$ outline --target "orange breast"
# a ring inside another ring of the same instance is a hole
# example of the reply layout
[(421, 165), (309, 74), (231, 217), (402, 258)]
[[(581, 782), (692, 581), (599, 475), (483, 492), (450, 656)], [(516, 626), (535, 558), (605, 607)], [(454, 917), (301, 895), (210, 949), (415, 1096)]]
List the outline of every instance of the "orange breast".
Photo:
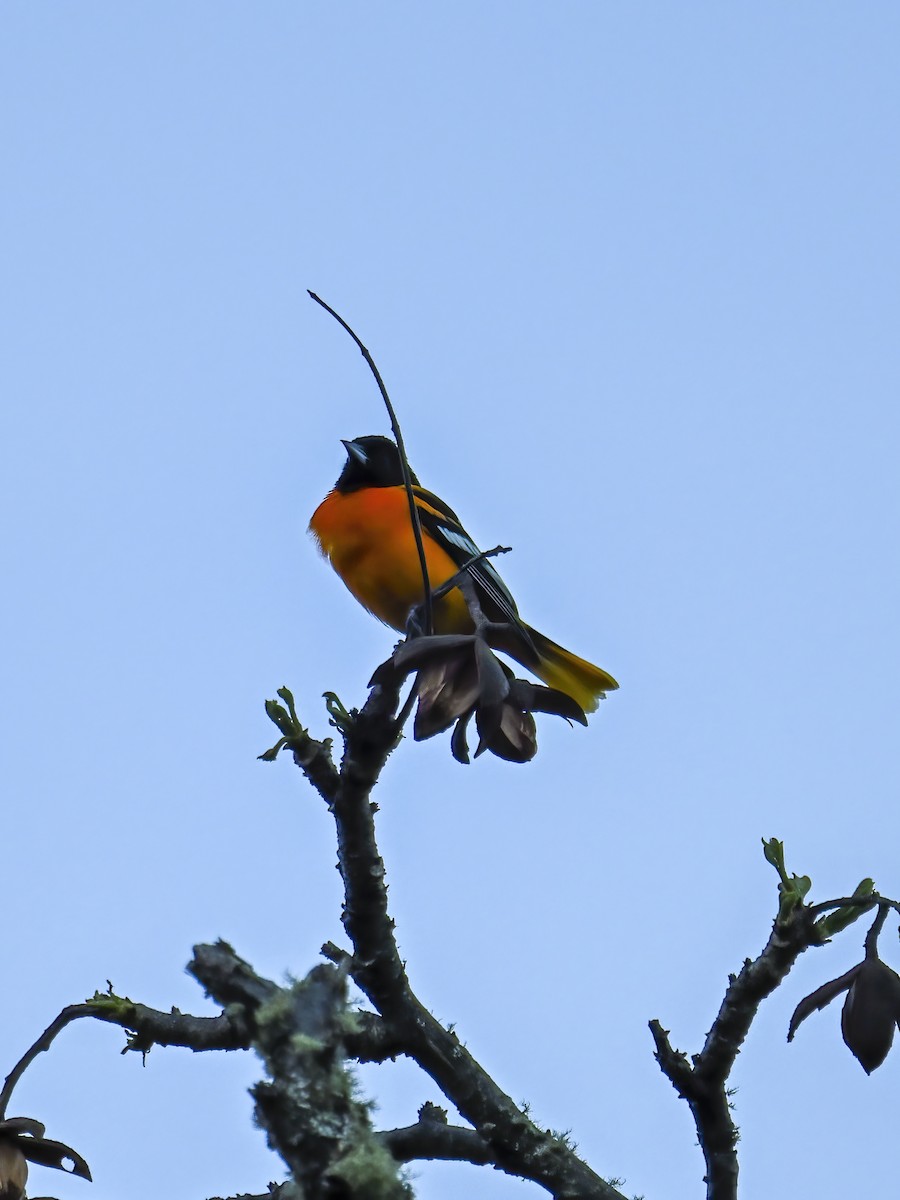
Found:
[[(411, 608), (423, 601), (424, 593), (419, 560), (411, 524), (406, 491), (401, 487), (363, 489), (346, 494), (333, 490), (316, 509), (309, 526), (321, 549), (345, 584), (360, 603), (386, 624), (403, 632)], [(454, 590), (435, 606), (435, 628), (437, 632), (457, 632), (471, 629), (471, 621), (460, 591)], [(422, 530), (430, 583), (433, 589), (455, 574), (457, 567), (449, 555)]]

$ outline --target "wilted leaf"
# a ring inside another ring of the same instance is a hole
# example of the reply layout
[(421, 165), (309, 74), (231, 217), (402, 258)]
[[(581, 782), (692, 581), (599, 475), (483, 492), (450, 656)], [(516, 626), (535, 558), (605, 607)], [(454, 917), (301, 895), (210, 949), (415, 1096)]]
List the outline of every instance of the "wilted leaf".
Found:
[(21, 1117), (13, 1117), (0, 1122), (0, 1137), (3, 1134), (24, 1135), (39, 1139), (45, 1135), (45, 1125), (36, 1119)]
[(577, 702), (566, 693), (556, 689), (515, 678), (510, 684), (509, 702), (524, 710), (555, 715), (574, 721), (586, 726), (588, 722), (585, 712)]
[(815, 1011), (820, 1010), (849, 988), (860, 969), (862, 964), (857, 964), (842, 976), (823, 985), (807, 996), (798, 1004), (790, 1020), (787, 1041), (792, 1041), (797, 1029), (802, 1022)]

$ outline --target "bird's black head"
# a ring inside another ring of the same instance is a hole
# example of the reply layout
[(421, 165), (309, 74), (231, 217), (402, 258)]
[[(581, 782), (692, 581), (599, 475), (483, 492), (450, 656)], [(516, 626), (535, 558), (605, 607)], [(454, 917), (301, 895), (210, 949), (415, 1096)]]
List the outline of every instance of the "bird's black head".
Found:
[[(339, 492), (348, 493), (367, 487), (386, 487), (401, 486), (403, 481), (399, 451), (395, 443), (385, 436), (361, 436), (352, 440), (342, 440), (349, 455), (335, 486)], [(419, 485), (414, 473), (410, 472), (413, 484)]]

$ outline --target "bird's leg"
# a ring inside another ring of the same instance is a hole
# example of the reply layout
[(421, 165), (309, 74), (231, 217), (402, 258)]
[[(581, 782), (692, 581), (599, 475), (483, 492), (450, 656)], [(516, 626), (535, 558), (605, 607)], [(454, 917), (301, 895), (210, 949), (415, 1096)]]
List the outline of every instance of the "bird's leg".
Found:
[(405, 635), (408, 641), (425, 635), (425, 607), (424, 602), (415, 606), (409, 611), (406, 622), (405, 631)]
[[(470, 569), (482, 561), (510, 551), (511, 548), (498, 545), (491, 550), (479, 552), (468, 559), (453, 576), (432, 591), (432, 603), (436, 602), (458, 587), (464, 596), (476, 629), (487, 623), (471, 579)], [(407, 638), (424, 636), (424, 603), (411, 609), (407, 619), (406, 630)]]

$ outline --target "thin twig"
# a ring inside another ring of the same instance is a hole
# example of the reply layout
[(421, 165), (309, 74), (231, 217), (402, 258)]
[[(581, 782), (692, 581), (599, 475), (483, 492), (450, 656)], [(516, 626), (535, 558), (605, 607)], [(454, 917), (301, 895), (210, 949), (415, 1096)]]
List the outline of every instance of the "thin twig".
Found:
[(822, 914), (838, 908), (859, 908), (864, 910), (878, 905), (892, 908), (900, 914), (900, 902), (894, 901), (876, 894), (861, 897), (843, 897), (822, 902), (807, 906), (806, 910), (810, 917), (817, 917)]
[(353, 339), (373, 373), (387, 409), (400, 457), (404, 485), (407, 495), (411, 521), (421, 569), (424, 591), (424, 611), (425, 615), (424, 632), (429, 635), (433, 632), (433, 603), (421, 529), (409, 465), (399, 423), (380, 373), (369, 351), (346, 321), (330, 306), (315, 293), (308, 289), (309, 296), (333, 317)]
[(512, 548), (498, 545), (488, 551), (480, 551), (466, 560), (453, 576), (447, 579), (444, 583), (434, 590), (433, 597), (436, 600), (441, 598), (459, 585), (464, 576), (469, 574), (472, 567), (487, 559), (510, 552)]
[(877, 958), (877, 942), (891, 907), (890, 904), (880, 904), (878, 913), (866, 935), (864, 944), (866, 958)]
[(15, 1066), (6, 1079), (0, 1098), (0, 1120), (4, 1117), (15, 1086), (39, 1053), (48, 1050), (59, 1033), (69, 1024), (78, 1019), (90, 1017), (125, 1029), (129, 1036), (122, 1053), (132, 1050), (145, 1053), (154, 1045), (178, 1046), (197, 1051), (245, 1049), (250, 1046), (249, 1035), (235, 1016), (224, 1014), (215, 1017), (195, 1016), (177, 1011), (164, 1012), (111, 995), (64, 1008)]
[(0, 1097), (0, 1119), (5, 1118), (7, 1107), (15, 1087), (21, 1077), (40, 1052), (48, 1051), (54, 1040), (65, 1027), (76, 1019), (95, 1015), (91, 1004), (84, 1003), (67, 1006), (44, 1031), (17, 1063), (6, 1078)]
[(396, 719), (396, 728), (399, 735), (415, 704), (418, 694), (418, 675), (413, 681), (408, 694), (401, 707)]

